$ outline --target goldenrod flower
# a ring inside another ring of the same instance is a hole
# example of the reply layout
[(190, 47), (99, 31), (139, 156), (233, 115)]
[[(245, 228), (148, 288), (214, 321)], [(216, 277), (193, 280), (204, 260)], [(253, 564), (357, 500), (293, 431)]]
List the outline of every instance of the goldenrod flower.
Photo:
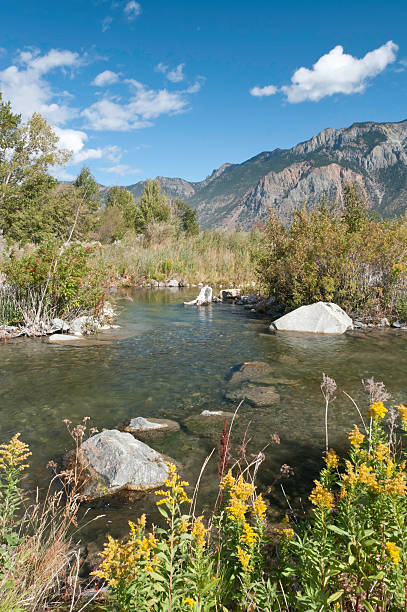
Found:
[(354, 429), (350, 432), (348, 433), (348, 437), (351, 443), (351, 445), (358, 449), (359, 449), (361, 444), (363, 443), (365, 436), (360, 432), (358, 427), (354, 424)]
[(400, 559), (400, 550), (398, 546), (393, 542), (387, 542), (386, 545), (386, 550), (389, 557), (392, 562), (396, 565), (399, 563)]
[(335, 451), (331, 448), (324, 459), (329, 470), (330, 469), (334, 469), (338, 467), (339, 463), (339, 458)]
[(383, 419), (385, 415), (388, 411), (386, 407), (384, 406), (383, 402), (379, 401), (381, 402), (374, 402), (367, 411), (367, 416), (375, 419), (379, 418)]
[(184, 603), (188, 605), (192, 608), (195, 604), (195, 602), (192, 598), (188, 597), (184, 599)]
[(366, 485), (375, 492), (379, 492), (379, 485), (377, 481), (376, 474), (372, 471), (372, 467), (367, 466), (365, 462), (355, 468), (350, 461), (346, 461), (346, 470), (347, 474), (343, 478), (343, 482), (351, 485), (362, 484)]
[(404, 472), (400, 472), (382, 483), (382, 490), (387, 494), (391, 496), (405, 496), (407, 488), (406, 483), (405, 476), (406, 476)]
[(7, 444), (0, 444), (0, 469), (6, 470), (12, 468), (22, 471), (30, 466), (23, 463), (32, 454), (29, 450), (29, 446), (20, 440), (19, 441), (20, 433), (16, 433)]
[(232, 471), (230, 469), (222, 479), (220, 485), (221, 489), (230, 489), (235, 483), (235, 479), (232, 475)]
[(199, 516), (201, 517), (196, 518), (191, 529), (191, 533), (195, 540), (196, 548), (201, 551), (205, 545), (205, 537), (207, 530), (204, 526), (202, 522), (203, 516)]
[(330, 509), (334, 507), (333, 500), (334, 502), (334, 495), (324, 488), (318, 480), (315, 480), (315, 487), (311, 493), (309, 499), (312, 504), (322, 509)]
[(256, 516), (258, 520), (263, 521), (265, 517), (266, 513), (266, 504), (263, 499), (261, 494), (259, 494), (256, 498), (253, 504), (253, 512), (255, 516)]
[(374, 453), (376, 458), (380, 461), (384, 461), (387, 459), (389, 451), (388, 446), (380, 442), (377, 445), (374, 449)]
[(176, 465), (169, 463), (167, 463), (170, 472), (165, 484), (168, 488), (168, 490), (160, 490), (155, 492), (156, 495), (161, 495), (162, 499), (156, 502), (156, 506), (166, 503), (170, 505), (177, 503), (187, 502), (192, 503), (192, 500), (187, 495), (184, 488), (190, 484), (185, 481), (181, 481), (179, 476), (176, 471)]
[(244, 502), (237, 498), (232, 495), (229, 501), (229, 504), (226, 508), (228, 518), (232, 520), (243, 521), (245, 520), (245, 514), (247, 510), (247, 506)]
[(259, 538), (258, 534), (254, 531), (252, 527), (246, 521), (243, 526), (243, 532), (240, 537), (240, 541), (250, 546), (256, 542)]
[(231, 495), (243, 501), (247, 501), (253, 494), (255, 489), (254, 485), (248, 482), (247, 483), (241, 475), (231, 489)]
[(251, 557), (249, 553), (248, 553), (238, 545), (237, 548), (237, 557), (242, 566), (242, 567), (245, 572), (249, 570), (249, 565)]
[(407, 427), (407, 405), (403, 404), (400, 405), (395, 407), (398, 409), (398, 410), (400, 418), (404, 427)]

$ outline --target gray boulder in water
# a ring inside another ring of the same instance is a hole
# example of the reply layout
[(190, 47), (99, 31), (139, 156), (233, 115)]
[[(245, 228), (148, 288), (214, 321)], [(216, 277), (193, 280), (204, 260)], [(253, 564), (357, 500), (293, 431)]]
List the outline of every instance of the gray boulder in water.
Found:
[(270, 329), (274, 330), (329, 334), (341, 334), (348, 330), (353, 328), (353, 323), (351, 318), (337, 305), (333, 303), (321, 301), (313, 304), (300, 307), (276, 320), (271, 324)]
[(195, 305), (199, 306), (208, 305), (212, 303), (212, 294), (213, 292), (211, 287), (207, 285), (203, 287), (202, 287), (198, 296), (196, 299), (189, 302), (184, 302), (184, 305)]
[(129, 433), (112, 430), (106, 430), (87, 439), (80, 447), (78, 457), (80, 467), (84, 468), (86, 476), (82, 492), (89, 499), (95, 499), (113, 495), (122, 494), (126, 497), (132, 497), (132, 493), (145, 493), (163, 485), (169, 474), (169, 468), (163, 456), (141, 441), (136, 439)]

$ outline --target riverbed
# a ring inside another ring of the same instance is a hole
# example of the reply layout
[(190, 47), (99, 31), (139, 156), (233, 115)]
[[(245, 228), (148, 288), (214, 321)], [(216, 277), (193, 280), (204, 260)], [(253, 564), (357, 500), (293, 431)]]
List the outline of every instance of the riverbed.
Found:
[[(230, 373), (243, 362), (262, 361), (272, 366), (270, 381), (281, 400), (269, 406), (254, 406), (245, 401), (240, 408), (234, 430), (232, 451), (236, 454), (244, 435), (249, 442), (246, 451), (248, 459), (265, 447), (266, 459), (259, 473), (259, 486), (264, 489), (276, 513), (284, 511), (286, 503), (280, 485), (275, 479), (283, 464), (290, 465), (294, 475), (282, 484), (295, 504), (306, 497), (320, 467), (324, 443), (323, 403), (320, 386), (323, 371), (337, 381), (338, 389), (329, 413), (330, 445), (339, 450), (346, 448), (346, 433), (359, 419), (352, 404), (342, 391), (349, 393), (365, 411), (366, 401), (360, 379), (372, 377), (384, 381), (392, 396), (392, 403), (406, 402), (407, 331), (375, 329), (349, 332), (339, 336), (318, 336), (268, 331), (270, 320), (231, 303), (214, 304), (207, 307), (184, 307), (183, 302), (196, 296), (195, 289), (130, 290), (125, 296), (116, 295), (121, 329), (68, 345), (54, 345), (43, 339), (17, 339), (0, 345), (0, 367), (2, 386), (0, 442), (5, 442), (17, 431), (34, 452), (25, 485), (28, 490), (46, 485), (49, 477), (46, 465), (49, 460), (58, 460), (72, 445), (62, 420), (67, 418), (76, 424), (88, 415), (97, 429), (112, 428), (125, 419), (136, 416), (170, 418), (181, 423), (181, 430), (150, 444), (174, 459), (181, 467), (183, 477), (193, 484), (205, 458), (218, 444), (223, 426), (220, 422), (208, 428), (191, 418), (206, 410), (234, 410), (238, 404), (224, 398), (231, 388)], [(152, 512), (154, 499), (150, 496), (143, 501), (129, 506), (95, 504), (92, 513), (106, 515), (86, 530), (83, 537), (101, 542), (107, 533), (121, 536), (126, 530), (126, 522), (143, 511)], [(202, 480), (201, 503), (203, 510), (212, 504), (217, 485), (216, 450)], [(280, 437), (280, 445), (274, 442), (273, 433)]]

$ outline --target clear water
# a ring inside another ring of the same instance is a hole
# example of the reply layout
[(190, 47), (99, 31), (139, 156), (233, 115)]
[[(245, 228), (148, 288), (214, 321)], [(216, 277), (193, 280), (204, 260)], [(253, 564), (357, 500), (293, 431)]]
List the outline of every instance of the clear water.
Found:
[[(18, 340), (0, 345), (0, 368), (2, 387), (0, 441), (5, 442), (18, 430), (33, 451), (32, 466), (26, 481), (27, 488), (46, 485), (48, 477), (46, 462), (61, 457), (70, 447), (70, 439), (62, 422), (66, 417), (75, 423), (87, 415), (98, 429), (114, 427), (126, 417), (146, 416), (171, 418), (181, 422), (181, 431), (150, 444), (180, 463), (183, 477), (193, 483), (205, 458), (219, 442), (222, 426), (219, 422), (211, 431), (199, 430), (187, 420), (205, 409), (233, 410), (237, 404), (225, 400), (231, 368), (248, 361), (264, 361), (270, 364), (281, 402), (265, 407), (255, 407), (245, 403), (241, 406), (234, 434), (234, 453), (247, 428), (248, 457), (270, 443), (270, 434), (278, 433), (281, 445), (271, 444), (265, 451), (267, 458), (260, 471), (260, 487), (272, 484), (283, 462), (294, 469), (294, 476), (284, 484), (288, 495), (298, 498), (306, 496), (319, 468), (324, 442), (323, 402), (319, 388), (323, 371), (337, 380), (338, 386), (337, 398), (329, 414), (330, 445), (340, 450), (346, 443), (345, 432), (359, 421), (351, 402), (341, 393), (344, 389), (364, 406), (360, 380), (372, 376), (384, 382), (393, 395), (394, 403), (407, 400), (406, 368), (407, 332), (395, 330), (357, 331), (340, 336), (315, 336), (272, 333), (268, 329), (269, 320), (232, 304), (216, 304), (205, 308), (184, 307), (182, 302), (195, 296), (196, 290), (172, 290), (138, 290), (119, 300), (121, 330), (70, 346), (49, 344), (46, 340)], [(96, 503), (92, 511), (106, 516), (84, 531), (84, 539), (103, 540), (107, 530), (116, 536), (126, 530), (126, 520), (144, 511), (153, 512), (153, 497), (130, 507)], [(211, 503), (217, 484), (216, 453), (202, 480), (201, 497), (203, 507)], [(286, 504), (277, 485), (268, 495), (277, 511)]]

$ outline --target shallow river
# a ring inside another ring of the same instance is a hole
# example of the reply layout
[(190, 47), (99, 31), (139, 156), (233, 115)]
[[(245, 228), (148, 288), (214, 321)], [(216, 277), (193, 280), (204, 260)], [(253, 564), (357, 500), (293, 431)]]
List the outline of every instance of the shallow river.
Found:
[[(6, 441), (18, 430), (33, 452), (30, 473), (26, 480), (27, 489), (47, 483), (48, 473), (45, 466), (50, 459), (58, 459), (71, 445), (62, 420), (68, 418), (75, 423), (87, 415), (97, 428), (112, 428), (127, 417), (148, 416), (171, 418), (181, 422), (181, 431), (150, 445), (174, 458), (182, 467), (183, 477), (193, 483), (204, 459), (218, 443), (223, 424), (200, 430), (195, 420), (188, 419), (206, 409), (234, 410), (237, 404), (226, 400), (231, 369), (247, 361), (264, 361), (272, 366), (271, 382), (280, 396), (280, 401), (269, 406), (255, 407), (245, 402), (240, 408), (234, 435), (234, 451), (247, 430), (249, 456), (271, 442), (271, 435), (277, 433), (281, 440), (280, 445), (270, 444), (258, 478), (262, 488), (272, 484), (282, 464), (290, 464), (295, 475), (283, 484), (287, 493), (297, 499), (307, 496), (312, 480), (316, 477), (324, 444), (323, 403), (319, 386), (323, 372), (336, 379), (339, 391), (329, 414), (330, 445), (340, 450), (345, 442), (345, 432), (359, 421), (352, 404), (343, 394), (344, 389), (366, 408), (360, 380), (372, 376), (384, 382), (393, 395), (393, 403), (407, 400), (407, 332), (392, 330), (354, 331), (341, 336), (311, 336), (269, 332), (267, 319), (231, 304), (217, 304), (201, 308), (183, 306), (183, 301), (195, 296), (196, 290), (178, 290), (135, 291), (129, 294), (133, 300), (119, 299), (121, 330), (100, 335), (97, 340), (84, 340), (73, 346), (53, 345), (44, 340), (17, 340), (0, 346), (0, 367), (2, 388), (0, 442)], [(93, 511), (106, 515), (84, 533), (84, 537), (101, 541), (107, 530), (116, 535), (126, 530), (126, 519), (150, 509), (153, 501), (149, 498), (135, 505), (123, 507), (100, 504)], [(217, 484), (217, 467), (214, 458), (202, 479), (201, 500), (203, 507), (211, 503)], [(271, 502), (278, 512), (285, 504), (279, 484), (270, 493)]]

